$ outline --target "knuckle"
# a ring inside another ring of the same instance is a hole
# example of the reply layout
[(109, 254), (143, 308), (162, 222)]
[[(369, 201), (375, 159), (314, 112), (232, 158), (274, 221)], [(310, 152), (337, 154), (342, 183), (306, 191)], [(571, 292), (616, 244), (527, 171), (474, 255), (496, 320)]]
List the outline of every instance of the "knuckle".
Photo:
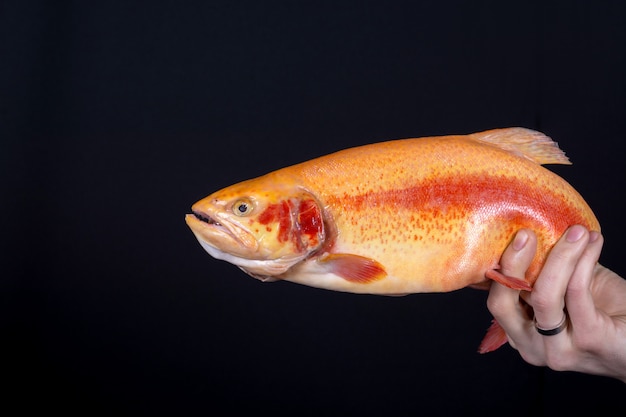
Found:
[(577, 299), (582, 296), (589, 292), (589, 289), (583, 280), (572, 279), (568, 282), (567, 293)]
[(519, 349), (520, 356), (521, 356), (523, 360), (532, 365), (537, 366), (545, 366), (546, 364), (545, 360), (539, 355), (538, 355), (534, 353)]
[(563, 371), (571, 369), (572, 362), (567, 355), (560, 355), (548, 354), (546, 357), (546, 365), (550, 368), (556, 371)]
[(549, 257), (553, 260), (559, 263), (572, 259), (572, 255), (570, 251), (561, 249), (557, 245), (550, 253)]
[(559, 299), (556, 294), (549, 292), (542, 292), (538, 291), (532, 293), (531, 298), (532, 296), (532, 304), (533, 308), (537, 310), (544, 311), (554, 305)]
[(545, 361), (547, 366), (552, 369), (556, 371), (562, 371), (573, 370), (578, 360), (575, 350), (571, 349), (546, 349), (546, 356)]
[(584, 248), (585, 247), (578, 242), (572, 246), (562, 246), (557, 243), (550, 252), (548, 256), (547, 263), (553, 266), (559, 266), (561, 270), (564, 265), (574, 266), (578, 261), (579, 258), (582, 254)]
[(497, 317), (501, 315), (506, 314), (510, 309), (507, 303), (499, 297), (492, 296), (490, 295), (487, 299), (487, 307), (491, 314)]
[(575, 349), (583, 353), (590, 354), (600, 354), (602, 351), (603, 343), (598, 342), (603, 339), (592, 333), (587, 333), (587, 334), (576, 332), (572, 336), (572, 344)]

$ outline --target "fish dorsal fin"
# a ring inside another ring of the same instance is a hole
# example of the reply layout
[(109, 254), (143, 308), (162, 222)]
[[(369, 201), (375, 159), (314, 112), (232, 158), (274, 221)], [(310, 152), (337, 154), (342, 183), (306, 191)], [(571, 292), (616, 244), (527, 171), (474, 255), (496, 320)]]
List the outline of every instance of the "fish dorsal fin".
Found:
[(519, 156), (523, 157), (538, 164), (571, 164), (568, 158), (565, 154), (551, 138), (540, 132), (529, 129), (518, 127), (509, 128), (495, 129), (468, 135), (472, 139), (495, 146)]

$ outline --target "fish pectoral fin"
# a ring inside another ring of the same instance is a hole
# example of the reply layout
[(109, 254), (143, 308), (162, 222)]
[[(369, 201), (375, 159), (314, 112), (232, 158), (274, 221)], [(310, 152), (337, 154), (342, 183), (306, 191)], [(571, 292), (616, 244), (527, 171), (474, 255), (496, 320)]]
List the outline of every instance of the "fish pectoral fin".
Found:
[(384, 278), (387, 274), (385, 268), (379, 263), (372, 259), (357, 255), (349, 254), (326, 254), (317, 261), (329, 272), (341, 277), (350, 282), (366, 284)]
[(482, 354), (490, 352), (495, 350), (507, 343), (508, 339), (506, 334), (504, 330), (494, 318), (492, 323), (484, 337), (479, 347), (478, 352)]
[(542, 133), (529, 129), (519, 127), (509, 128), (495, 129), (468, 135), (472, 138), (481, 142), (489, 144), (530, 160), (538, 164), (564, 164), (569, 165), (571, 163), (565, 154), (552, 139)]
[(522, 290), (531, 291), (532, 287), (525, 280), (505, 275), (498, 271), (494, 269), (486, 270), (485, 276), (507, 287), (518, 290)]

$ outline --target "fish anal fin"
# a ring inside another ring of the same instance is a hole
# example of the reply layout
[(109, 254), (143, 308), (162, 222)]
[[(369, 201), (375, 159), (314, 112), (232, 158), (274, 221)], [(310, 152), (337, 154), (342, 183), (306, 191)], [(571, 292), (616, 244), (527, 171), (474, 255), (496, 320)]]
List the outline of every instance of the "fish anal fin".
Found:
[(529, 283), (522, 279), (512, 277), (505, 275), (498, 271), (494, 269), (488, 269), (485, 274), (486, 277), (495, 281), (503, 285), (513, 289), (531, 291), (532, 289)]
[(385, 268), (375, 260), (357, 255), (349, 254), (327, 254), (320, 258), (319, 262), (323, 265), (325, 269), (332, 273), (341, 277), (346, 280), (351, 282), (365, 284), (384, 278), (387, 274)]
[(538, 164), (571, 164), (568, 158), (565, 154), (551, 138), (540, 132), (529, 129), (518, 127), (509, 128), (495, 129), (468, 135), (474, 139), (495, 146), (512, 153), (530, 160)]
[(479, 346), (478, 352), (482, 354), (494, 351), (509, 341), (504, 330), (494, 318), (492, 322)]

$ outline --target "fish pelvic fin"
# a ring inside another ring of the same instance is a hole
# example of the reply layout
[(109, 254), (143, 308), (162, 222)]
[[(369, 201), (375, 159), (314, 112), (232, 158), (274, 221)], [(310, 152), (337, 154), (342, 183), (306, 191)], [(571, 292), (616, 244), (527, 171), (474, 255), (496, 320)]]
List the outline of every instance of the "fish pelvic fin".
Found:
[(494, 318), (492, 322), (479, 346), (478, 351), (481, 354), (491, 352), (497, 349), (509, 341), (504, 330)]
[(495, 129), (467, 135), (475, 140), (492, 145), (541, 165), (544, 164), (559, 164), (570, 165), (571, 163), (566, 155), (551, 138), (540, 132), (525, 128), (519, 127)]
[(531, 285), (527, 282), (525, 280), (505, 275), (495, 269), (491, 269), (486, 271), (485, 276), (507, 287), (517, 290), (522, 290), (531, 291), (532, 289)]
[(350, 282), (365, 284), (381, 279), (387, 276), (387, 272), (383, 266), (375, 260), (357, 255), (349, 254), (326, 254), (317, 261), (328, 271)]

